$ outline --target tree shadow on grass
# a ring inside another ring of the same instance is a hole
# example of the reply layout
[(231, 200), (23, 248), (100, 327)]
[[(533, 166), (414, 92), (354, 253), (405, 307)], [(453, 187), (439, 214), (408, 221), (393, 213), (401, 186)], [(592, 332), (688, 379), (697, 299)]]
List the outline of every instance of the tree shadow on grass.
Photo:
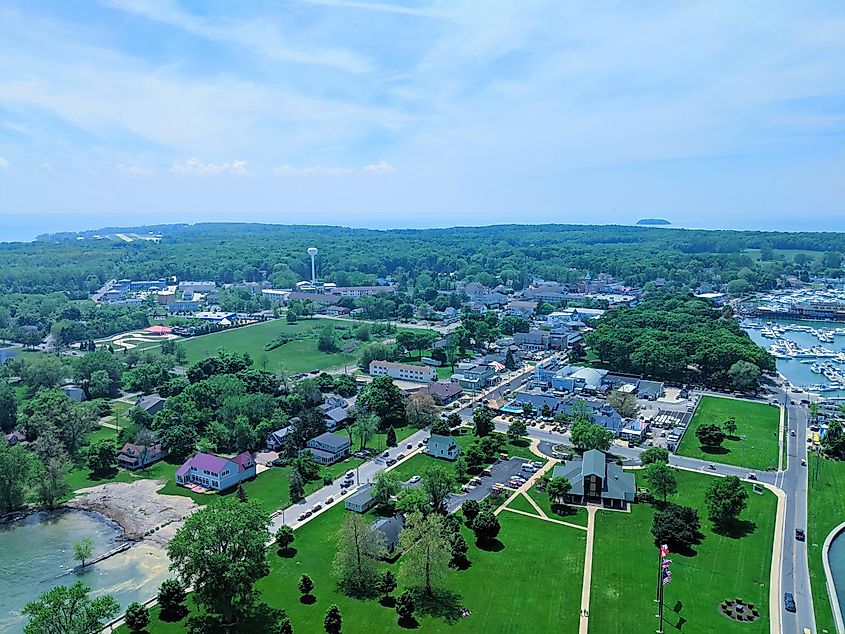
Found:
[(269, 606), (253, 597), (237, 608), (235, 622), (227, 626), (222, 624), (219, 615), (204, 613), (191, 616), (186, 625), (186, 630), (194, 634), (230, 634), (238, 632), (253, 634), (277, 634), (280, 620), (286, 615), (284, 611)]
[(437, 618), (442, 618), (449, 622), (456, 622), (461, 616), (460, 595), (445, 589), (437, 589), (430, 593), (425, 592), (421, 588), (412, 592), (417, 614), (431, 616)]
[(166, 610), (162, 609), (159, 614), (159, 619), (162, 621), (172, 623), (180, 621), (186, 617), (188, 613), (188, 609), (184, 605), (180, 605), (172, 609)]
[(396, 598), (391, 595), (387, 595), (380, 598), (378, 602), (384, 607), (389, 608), (394, 608), (396, 605)]
[(573, 506), (564, 504), (553, 504), (551, 507), (552, 512), (556, 515), (562, 517), (569, 517), (577, 515), (579, 511), (579, 509)]
[(278, 548), (277, 553), (279, 557), (288, 558), (293, 558), (298, 552), (296, 548), (292, 547), (287, 547), (285, 548)]
[(311, 594), (306, 595), (300, 595), (300, 603), (307, 605), (313, 605), (316, 601), (316, 597)]
[(726, 448), (722, 446), (704, 446), (700, 446), (702, 452), (706, 454), (713, 455), (724, 455), (730, 453), (730, 449)]
[(723, 525), (714, 526), (714, 532), (722, 536), (733, 539), (741, 539), (750, 535), (756, 530), (757, 526), (755, 522), (748, 520), (737, 520)]
[(479, 549), (490, 552), (499, 552), (503, 550), (506, 546), (499, 540), (495, 538), (491, 539), (480, 540), (476, 541), (476, 545)]
[(420, 624), (417, 620), (412, 614), (409, 618), (399, 618), (398, 623), (399, 626), (404, 629), (415, 629), (419, 628)]

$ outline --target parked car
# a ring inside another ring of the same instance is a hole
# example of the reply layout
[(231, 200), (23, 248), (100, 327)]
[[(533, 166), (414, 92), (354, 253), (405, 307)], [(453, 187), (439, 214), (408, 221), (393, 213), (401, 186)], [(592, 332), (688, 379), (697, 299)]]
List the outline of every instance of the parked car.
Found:
[(788, 592), (784, 594), (784, 606), (787, 611), (792, 612), (796, 612), (796, 607), (793, 594)]
[(421, 476), (417, 475), (415, 475), (411, 477), (409, 481), (410, 483), (414, 484), (420, 481), (421, 480)]
[(805, 535), (805, 531), (802, 529), (796, 528), (795, 531), (795, 538), (799, 541), (805, 541), (806, 537)]
[(304, 514), (304, 518), (306, 518), (310, 517), (314, 513), (310, 510), (306, 510)]
[(316, 513), (322, 509), (322, 504), (318, 503), (312, 509), (312, 511)]
[(325, 504), (328, 505), (333, 503), (334, 502), (334, 498), (330, 496), (325, 500)]
[(298, 521), (302, 521), (302, 520), (306, 519), (307, 516), (303, 513), (301, 513), (298, 517)]
[(397, 460), (392, 458), (390, 459), (388, 459), (386, 463), (388, 467), (389, 466), (392, 466), (396, 464), (397, 462)]
[(420, 441), (417, 446), (419, 447), (423, 447), (425, 443), (422, 441)]
[(397, 459), (399, 460), (403, 460), (405, 458), (405, 454), (404, 453), (400, 453), (397, 455)]
[(708, 463), (708, 469), (712, 470), (716, 470), (716, 468), (715, 464), (710, 463), (709, 465)]
[(542, 468), (543, 464), (541, 461), (532, 461), (532, 463), (531, 464), (538, 469)]
[(806, 466), (806, 459), (802, 458), (801, 461), (801, 466)]
[(747, 479), (752, 480), (756, 480), (758, 479), (756, 473), (752, 472), (749, 472), (747, 476)]
[(387, 458), (389, 457), (389, 451), (385, 451), (382, 455), (382, 457)]
[(413, 445), (410, 443), (409, 442), (406, 446), (406, 449), (409, 450), (413, 449)]
[(790, 436), (794, 437), (796, 436), (796, 432), (793, 428), (793, 430), (790, 430)]
[(354, 471), (350, 470), (345, 475), (345, 479), (346, 479), (350, 480), (354, 478)]

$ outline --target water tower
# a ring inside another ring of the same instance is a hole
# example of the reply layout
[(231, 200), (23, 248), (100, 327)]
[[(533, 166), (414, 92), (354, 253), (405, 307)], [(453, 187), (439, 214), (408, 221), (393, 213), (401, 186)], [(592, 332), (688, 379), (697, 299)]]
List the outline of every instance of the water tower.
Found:
[(315, 260), (315, 256), (316, 256), (319, 250), (315, 247), (311, 247), (306, 250), (311, 259), (311, 263), (312, 275), (311, 280), (312, 284), (316, 286)]

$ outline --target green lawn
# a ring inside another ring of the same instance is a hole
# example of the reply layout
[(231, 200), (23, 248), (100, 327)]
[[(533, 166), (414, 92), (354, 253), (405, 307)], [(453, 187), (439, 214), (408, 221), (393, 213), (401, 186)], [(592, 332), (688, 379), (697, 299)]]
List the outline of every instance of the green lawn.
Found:
[(538, 492), (536, 485), (529, 490), (528, 494), (549, 517), (583, 526), (587, 525), (588, 518), (587, 513), (585, 508), (577, 506), (563, 505), (557, 505), (553, 508), (548, 496), (545, 492)]
[(817, 458), (816, 453), (811, 453), (808, 462), (808, 483), (809, 489), (807, 537), (808, 554), (813, 602), (815, 612), (817, 631), (822, 633), (826, 630), (832, 634), (835, 630), (830, 600), (827, 591), (822, 560), (822, 546), (829, 532), (845, 520), (845, 497), (842, 493), (845, 488), (845, 462)]
[[(687, 554), (671, 553), (673, 582), (666, 586), (664, 600), (667, 632), (764, 634), (769, 632), (768, 591), (777, 497), (767, 491), (760, 495), (751, 492), (751, 484), (744, 484), (749, 490), (749, 505), (740, 518), (747, 532), (744, 536), (727, 537), (713, 533), (703, 502), (705, 489), (713, 480), (712, 476), (678, 470), (679, 493), (671, 497), (672, 501), (698, 508), (702, 521), (703, 541)], [(650, 532), (654, 510), (649, 504), (634, 504), (630, 514), (603, 510), (597, 515), (593, 562), (590, 630), (604, 634), (648, 634), (656, 630), (655, 605), (657, 550)], [(716, 608), (723, 599), (738, 598), (754, 603), (762, 617), (754, 623), (738, 623), (720, 615)]]
[[(355, 351), (329, 354), (316, 350), (316, 332), (327, 324), (338, 325), (333, 321), (321, 319), (303, 319), (294, 324), (288, 324), (283, 320), (276, 320), (191, 338), (185, 338), (178, 340), (187, 352), (187, 366), (214, 355), (219, 348), (224, 348), (231, 352), (240, 353), (249, 353), (257, 365), (266, 357), (267, 368), (274, 371), (282, 362), (291, 373), (306, 372), (316, 368), (323, 369), (347, 365), (354, 366), (356, 362)], [(315, 336), (305, 339), (292, 341), (271, 351), (265, 351), (263, 346), (281, 334), (308, 333), (313, 332)], [(360, 342), (354, 340), (341, 341), (341, 347), (351, 346), (360, 347)]]
[[(507, 505), (507, 507), (515, 510), (529, 513), (533, 515), (538, 515), (536, 510), (525, 497), (524, 495), (520, 494), (513, 498)], [(507, 495), (509, 496), (511, 492), (508, 490)]]
[[(468, 556), (472, 566), (465, 570), (448, 572), (447, 586), (458, 595), (456, 604), (470, 610), (472, 616), (451, 621), (441, 617), (417, 615), (422, 632), (510, 633), (537, 632), (571, 632), (577, 630), (585, 540), (584, 532), (505, 512), (500, 517), (502, 529), (499, 538), (504, 547), (499, 552), (478, 550), (469, 531), (463, 530), (470, 546)], [(280, 558), (272, 548), (269, 553), (271, 573), (257, 583), (263, 599), (272, 606), (286, 610), (295, 632), (323, 632), (322, 622), (329, 605), (337, 603), (342, 615), (344, 632), (375, 632), (398, 631), (395, 611), (376, 602), (351, 599), (337, 592), (331, 570), (337, 529), (345, 511), (339, 504), (296, 531), (295, 554), (292, 558)], [(297, 584), (301, 574), (309, 574), (315, 582), (315, 604), (307, 605), (300, 603)], [(186, 622), (164, 623), (158, 619), (158, 609), (153, 608), (148, 630), (151, 634), (184, 631)], [(398, 573), (400, 562), (380, 566)]]
[[(680, 455), (707, 461), (718, 462), (758, 470), (776, 469), (778, 461), (779, 408), (763, 403), (708, 396), (703, 396), (677, 452)], [(720, 448), (704, 451), (694, 433), (700, 424), (711, 423), (722, 425), (730, 416), (734, 416), (737, 426), (736, 437), (728, 437)]]

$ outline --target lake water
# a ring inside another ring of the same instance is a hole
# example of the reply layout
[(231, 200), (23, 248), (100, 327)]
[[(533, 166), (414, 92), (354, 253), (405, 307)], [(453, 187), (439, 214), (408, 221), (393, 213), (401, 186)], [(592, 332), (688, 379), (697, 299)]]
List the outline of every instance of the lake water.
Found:
[(845, 533), (841, 533), (832, 541), (829, 552), (829, 560), (833, 579), (837, 593), (838, 603), (844, 615), (845, 613)]
[[(784, 359), (778, 358), (776, 362), (777, 369), (789, 382), (796, 386), (823, 384), (830, 383), (823, 375), (812, 372), (809, 364), (800, 363), (803, 359)], [(834, 343), (822, 343), (810, 333), (798, 331), (787, 331), (780, 337), (793, 341), (804, 349), (819, 345), (838, 352), (845, 348), (845, 335), (834, 335)], [(771, 321), (783, 325), (804, 325), (826, 330), (845, 327), (842, 322), (785, 321)], [(767, 350), (774, 340), (762, 337), (760, 329), (745, 329), (752, 339), (762, 347)], [(845, 391), (827, 391), (822, 393), (826, 397), (845, 397)], [(845, 364), (827, 358), (822, 360), (844, 370)]]
[(159, 584), (168, 577), (166, 554), (160, 549), (140, 543), (121, 553), (89, 567), (82, 573), (74, 573), (58, 576), (77, 565), (72, 556), (73, 542), (85, 537), (92, 538), (94, 557), (99, 556), (121, 545), (121, 528), (99, 516), (79, 511), (58, 511), (37, 513), (11, 524), (0, 526), (0, 560), (3, 582), (0, 594), (0, 632), (22, 632), (26, 621), (21, 612), (25, 604), (55, 586), (71, 584), (82, 579), (92, 590), (92, 595), (111, 594), (124, 609), (132, 601), (144, 601), (156, 595)]

